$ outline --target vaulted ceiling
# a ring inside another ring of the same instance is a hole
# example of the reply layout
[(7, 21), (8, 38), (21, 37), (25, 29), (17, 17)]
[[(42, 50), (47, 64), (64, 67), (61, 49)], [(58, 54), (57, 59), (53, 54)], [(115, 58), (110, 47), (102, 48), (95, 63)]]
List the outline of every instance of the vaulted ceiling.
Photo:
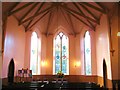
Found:
[(116, 7), (115, 6), (115, 3), (106, 2), (3, 2), (2, 7), (3, 21), (5, 20), (3, 19), (12, 15), (18, 20), (19, 24), (24, 26), (26, 32), (30, 30), (35, 27), (39, 28), (40, 32), (47, 35), (52, 34), (53, 34), (60, 28), (58, 27), (62, 27), (66, 28), (64, 30), (69, 34), (75, 35), (79, 33), (80, 33), (83, 28), (87, 28), (95, 31), (97, 25), (100, 25), (100, 21), (101, 15), (113, 13), (112, 8)]

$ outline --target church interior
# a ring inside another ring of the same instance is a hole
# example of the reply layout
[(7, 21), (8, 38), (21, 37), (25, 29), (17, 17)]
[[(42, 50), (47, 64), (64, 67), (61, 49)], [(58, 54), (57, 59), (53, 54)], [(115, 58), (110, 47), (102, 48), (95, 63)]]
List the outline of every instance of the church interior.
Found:
[(107, 88), (115, 90), (119, 90), (120, 86), (120, 72), (118, 72), (120, 65), (120, 10), (119, 12), (120, 6), (120, 2), (76, 2), (71, 2), (1, 2), (0, 9), (1, 7), (1, 14), (0, 18), (1, 22), (0, 39), (0, 77), (1, 87), (0, 89), (5, 90), (9, 90), (9, 89), (13, 90), (22, 89), (44, 90), (51, 88), (59, 90), (63, 89), (64, 90), (79, 90), (79, 88), (92, 88), (88, 90), (92, 90), (94, 88)]

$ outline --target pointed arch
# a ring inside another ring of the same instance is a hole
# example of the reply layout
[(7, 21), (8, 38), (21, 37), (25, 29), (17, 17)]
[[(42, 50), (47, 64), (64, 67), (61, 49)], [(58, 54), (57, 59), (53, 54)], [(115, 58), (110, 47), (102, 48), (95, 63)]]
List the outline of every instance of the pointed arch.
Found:
[(32, 74), (35, 75), (41, 74), (40, 73), (40, 49), (41, 51), (40, 46), (40, 40), (38, 36), (37, 32), (33, 31), (35, 32), (32, 32), (31, 39), (31, 45), (30, 58), (30, 69), (32, 70)]
[(84, 60), (85, 74), (86, 75), (91, 75), (92, 74), (91, 61), (91, 40), (89, 31), (87, 31), (85, 32), (84, 41), (84, 57), (85, 55)]
[(59, 31), (55, 34), (54, 41), (52, 42), (54, 42), (53, 46), (54, 44), (53, 49), (53, 74), (55, 74), (60, 71), (61, 71), (65, 74), (68, 75), (69, 73), (69, 39), (67, 35), (61, 30)]
[(14, 71), (15, 67), (15, 66), (13, 58), (12, 58), (9, 64), (8, 71), (8, 81), (9, 83), (13, 83), (14, 81), (14, 73), (15, 69)]

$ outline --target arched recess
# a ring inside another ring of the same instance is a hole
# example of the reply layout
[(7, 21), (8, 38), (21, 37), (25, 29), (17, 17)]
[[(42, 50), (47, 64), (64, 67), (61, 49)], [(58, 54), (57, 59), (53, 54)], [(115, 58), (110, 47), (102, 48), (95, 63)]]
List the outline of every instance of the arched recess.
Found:
[(13, 58), (12, 58), (9, 64), (8, 69), (8, 83), (13, 83), (14, 81), (14, 73), (15, 69), (14, 71), (15, 67), (15, 66)]
[(40, 69), (41, 65), (40, 67), (41, 53), (41, 40), (39, 36), (39, 33), (37, 31), (33, 31), (31, 35), (31, 41), (30, 54), (30, 69), (32, 70), (32, 74), (35, 75), (39, 75), (41, 70)]
[(57, 31), (55, 35), (53, 41), (54, 39), (53, 43), (54, 47), (53, 45), (53, 74), (55, 74), (60, 71), (62, 71), (64, 74), (69, 75), (69, 40), (68, 36), (64, 31), (60, 30), (58, 31)]
[(84, 65), (85, 75), (91, 75), (92, 73), (92, 68), (91, 55), (91, 37), (89, 31), (86, 31), (84, 37)]

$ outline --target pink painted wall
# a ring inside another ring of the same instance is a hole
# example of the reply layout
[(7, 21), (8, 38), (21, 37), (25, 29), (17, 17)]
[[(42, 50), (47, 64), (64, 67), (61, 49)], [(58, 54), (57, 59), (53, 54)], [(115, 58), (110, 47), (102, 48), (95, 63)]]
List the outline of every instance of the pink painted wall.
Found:
[(105, 58), (107, 66), (107, 71), (108, 79), (111, 79), (111, 63), (110, 54), (109, 39), (109, 32), (108, 23), (107, 16), (106, 15), (102, 15), (100, 22), (100, 26), (99, 24), (96, 28), (96, 34), (95, 32), (96, 38), (96, 53), (97, 67), (97, 75), (99, 76), (103, 76), (103, 58)]
[(95, 34), (96, 32), (92, 30), (90, 30), (91, 40), (91, 56), (92, 60), (91, 58), (92, 62), (91, 60), (92, 64), (92, 75), (97, 75), (97, 65), (96, 52), (96, 44), (95, 40), (96, 40)]
[(75, 41), (76, 41), (74, 36), (72, 35), (70, 35), (69, 38), (69, 73), (70, 75), (74, 75), (79, 74), (76, 72), (79, 72), (78, 67), (76, 67), (74, 66), (74, 62), (78, 61), (76, 59), (76, 53), (75, 55), (76, 52), (75, 47), (76, 49), (75, 43), (76, 45)]
[[(47, 52), (47, 39), (46, 35), (43, 34), (41, 38), (41, 61), (45, 62), (44, 61), (46, 62), (47, 58), (46, 54)], [(46, 70), (48, 64), (48, 62), (46, 66), (41, 66), (41, 74), (45, 75), (46, 73), (47, 68)]]
[[(1, 71), (2, 67), (2, 30), (0, 30), (0, 79), (1, 77), (1, 73), (2, 69)], [(1, 28), (0, 27), (0, 29), (1, 29)]]
[[(1, 30), (2, 26), (1, 24), (0, 26), (0, 89), (2, 89), (2, 78), (1, 80), (2, 76), (2, 28)], [(0, 16), (0, 21), (1, 19), (1, 14)], [(1, 1), (0, 4), (1, 5)], [(0, 7), (1, 9), (1, 6)]]
[(50, 36), (47, 36), (46, 49), (46, 58), (47, 66), (45, 67), (46, 69), (46, 74), (53, 74), (53, 35), (48, 35)]
[(6, 31), (5, 43), (4, 50), (3, 63), (2, 76), (3, 78), (7, 77), (8, 67), (9, 63), (12, 57), (14, 59), (15, 65), (15, 74), (16, 76), (16, 72), (19, 68), (20, 69), (24, 67), (24, 56), (25, 52), (24, 54), (25, 46), (25, 34), (23, 26), (18, 26), (18, 23), (16, 19), (12, 16), (10, 16), (9, 18), (8, 16)]
[(82, 67), (81, 62), (82, 64), (80, 49), (81, 51), (80, 46), (80, 34), (77, 34), (75, 38), (75, 46), (76, 44), (75, 48), (75, 52), (76, 60), (75, 58), (76, 61), (74, 62), (79, 62), (80, 64), (80, 66), (78, 67), (74, 67), (77, 69), (76, 72), (77, 75), (81, 75), (82, 73), (81, 74), (82, 69), (81, 65)]
[(84, 28), (81, 32), (80, 37), (77, 38), (80, 38), (80, 54), (81, 66), (81, 75), (85, 75), (84, 60), (84, 36), (85, 30), (84, 32), (85, 28)]
[(25, 33), (27, 34), (26, 35), (25, 46), (25, 51), (24, 64), (24, 68), (26, 68), (30, 69), (30, 54), (31, 42), (31, 33), (33, 32), (29, 31)]

